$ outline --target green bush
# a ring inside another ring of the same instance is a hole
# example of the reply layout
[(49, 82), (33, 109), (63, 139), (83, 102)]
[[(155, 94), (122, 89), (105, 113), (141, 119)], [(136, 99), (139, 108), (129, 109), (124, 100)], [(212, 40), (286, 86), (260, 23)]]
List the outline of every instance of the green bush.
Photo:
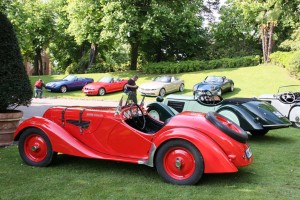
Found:
[(298, 77), (298, 74), (300, 70), (299, 71), (300, 67), (300, 51), (295, 51), (297, 52), (294, 52), (289, 63), (291, 73), (297, 75)]
[(291, 74), (296, 76), (299, 77), (298, 73), (300, 72), (300, 51), (282, 52), (279, 51), (275, 52), (270, 55), (270, 59), (273, 64), (286, 68), (290, 73)]
[(0, 98), (0, 112), (4, 112), (10, 109), (13, 109), (17, 106), (21, 105), (28, 106), (31, 102), (33, 91), (27, 74), (23, 63), (19, 45), (17, 39), (15, 32), (11, 23), (4, 14), (0, 12), (0, 89), (1, 93)]
[(259, 64), (260, 62), (260, 57), (258, 56), (246, 56), (248, 57), (234, 58), (225, 58), (217, 60), (211, 60), (207, 61), (199, 60), (187, 61), (173, 62), (169, 62), (149, 63), (147, 64), (142, 66), (142, 68), (143, 72), (151, 74), (161, 74), (176, 73), (189, 72), (205, 70), (211, 69), (222, 68), (234, 68), (239, 67), (254, 66)]

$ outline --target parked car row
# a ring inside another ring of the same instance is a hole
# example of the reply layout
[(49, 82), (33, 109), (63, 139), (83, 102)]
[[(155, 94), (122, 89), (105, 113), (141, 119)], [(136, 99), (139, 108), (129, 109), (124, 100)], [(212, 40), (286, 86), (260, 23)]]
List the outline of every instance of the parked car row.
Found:
[[(77, 90), (82, 90), (83, 93), (87, 95), (97, 95), (102, 96), (107, 93), (120, 91), (124, 91), (124, 88), (128, 80), (115, 77), (103, 77), (96, 82), (90, 78), (78, 77), (74, 75), (69, 75), (61, 80), (57, 80), (50, 82), (46, 84), (46, 89), (51, 92), (60, 92), (64, 93), (68, 91)], [(138, 91), (143, 95), (152, 96), (164, 96), (167, 94), (175, 92), (183, 92), (185, 88), (184, 80), (181, 79), (175, 76), (164, 75), (153, 78), (151, 81), (141, 84)], [(204, 91), (208, 90), (215, 94), (221, 95), (225, 92), (234, 90), (234, 82), (224, 76), (207, 76), (205, 80), (193, 86), (193, 94), (198, 96)]]

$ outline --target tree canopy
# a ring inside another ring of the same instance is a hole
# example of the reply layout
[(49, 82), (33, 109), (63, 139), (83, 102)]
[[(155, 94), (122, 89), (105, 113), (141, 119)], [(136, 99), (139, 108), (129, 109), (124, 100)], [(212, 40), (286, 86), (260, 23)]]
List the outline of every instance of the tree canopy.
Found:
[(1, 0), (0, 8), (7, 16), (15, 27), (20, 43), (21, 51), (24, 59), (34, 62), (36, 74), (41, 74), (41, 53), (45, 51), (50, 54), (52, 61), (58, 71), (79, 72), (101, 72), (115, 70), (138, 69), (141, 64), (151, 62), (190, 60), (198, 59), (203, 60), (218, 58), (243, 56), (257, 54), (264, 56), (264, 60), (268, 62), (268, 56), (273, 50), (282, 49), (289, 50), (297, 48), (291, 41), (299, 41), (299, 8), (300, 0), (229, 0), (221, 7), (219, 20), (215, 20), (215, 14), (219, 9), (220, 0), (180, 0), (176, 1), (162, 0), (74, 0)]

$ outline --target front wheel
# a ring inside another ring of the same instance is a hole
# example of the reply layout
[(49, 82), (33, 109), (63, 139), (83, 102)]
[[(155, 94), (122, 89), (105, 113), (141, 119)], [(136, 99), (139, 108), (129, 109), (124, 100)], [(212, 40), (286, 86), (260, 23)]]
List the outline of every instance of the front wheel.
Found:
[(105, 95), (106, 92), (104, 88), (100, 88), (98, 92), (99, 96), (101, 96)]
[(61, 93), (66, 93), (67, 91), (67, 87), (65, 86), (61, 86), (60, 89)]
[(163, 88), (162, 88), (159, 93), (159, 96), (163, 97), (164, 95), (165, 97), (166, 92), (167, 91)]
[(29, 165), (34, 166), (41, 167), (45, 167), (51, 164), (56, 153), (52, 151), (52, 146), (50, 141), (47, 135), (41, 130), (37, 128), (29, 128), (24, 131), (20, 137), (19, 142), (19, 147), (18, 145), (20, 155), (24, 162)]
[(161, 146), (158, 150), (155, 162), (158, 174), (167, 182), (174, 184), (183, 185), (193, 185), (199, 182), (204, 172), (204, 163), (202, 155), (199, 151), (194, 145), (187, 141), (183, 140), (172, 140), (167, 142)]

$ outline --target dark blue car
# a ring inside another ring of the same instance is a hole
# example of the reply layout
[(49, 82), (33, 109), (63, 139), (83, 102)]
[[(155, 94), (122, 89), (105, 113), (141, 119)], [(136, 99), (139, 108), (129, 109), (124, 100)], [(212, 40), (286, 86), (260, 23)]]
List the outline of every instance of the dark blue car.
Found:
[(211, 91), (212, 94), (221, 96), (224, 92), (231, 91), (231, 93), (234, 89), (234, 82), (230, 79), (229, 79), (224, 76), (207, 76), (203, 81), (194, 85), (193, 90), (193, 94), (194, 94), (196, 98), (201, 95), (204, 91)]
[(71, 90), (81, 90), (86, 84), (94, 82), (95, 81), (91, 78), (78, 77), (74, 75), (68, 75), (61, 80), (57, 80), (50, 82), (46, 84), (46, 89), (49, 91), (55, 91), (64, 93)]

